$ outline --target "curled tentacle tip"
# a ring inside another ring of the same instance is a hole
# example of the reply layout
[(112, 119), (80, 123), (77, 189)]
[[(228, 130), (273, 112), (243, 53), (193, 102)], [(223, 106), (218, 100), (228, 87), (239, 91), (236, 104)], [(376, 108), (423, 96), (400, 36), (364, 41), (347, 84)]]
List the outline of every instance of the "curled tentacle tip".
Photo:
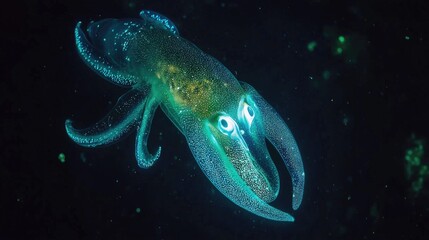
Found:
[(293, 210), (297, 210), (300, 206), (302, 201), (302, 195), (303, 194), (299, 195), (295, 193), (293, 193), (292, 200), (292, 206)]
[(154, 162), (155, 161), (160, 157), (161, 153), (161, 148), (162, 150), (161, 146), (159, 146), (153, 158), (154, 158)]
[(71, 129), (69, 128), (73, 128), (72, 125), (72, 120), (68, 119), (66, 119), (65, 122), (65, 126), (66, 130)]
[(284, 214), (280, 217), (274, 220), (288, 222), (293, 222), (295, 221), (294, 217), (289, 214), (285, 212), (282, 213)]
[(293, 203), (292, 206), (293, 210), (297, 210), (299, 208), (300, 204)]
[(159, 146), (155, 154), (153, 155), (149, 154), (151, 155), (147, 156), (147, 159), (138, 159), (138, 165), (141, 169), (142, 168), (146, 169), (152, 166), (159, 158), (161, 154), (161, 146)]

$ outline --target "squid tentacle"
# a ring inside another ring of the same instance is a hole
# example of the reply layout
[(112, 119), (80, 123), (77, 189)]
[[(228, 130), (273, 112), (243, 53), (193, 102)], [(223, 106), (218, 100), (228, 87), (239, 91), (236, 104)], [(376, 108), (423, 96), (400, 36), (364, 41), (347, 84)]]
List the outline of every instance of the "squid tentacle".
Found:
[[(106, 56), (89, 41), (81, 28), (81, 22), (78, 22), (75, 28), (75, 39), (79, 55), (89, 67), (104, 78), (112, 82), (121, 86), (131, 86), (137, 83), (137, 79), (136, 77), (121, 70), (120, 67), (113, 60)], [(102, 24), (109, 21), (99, 21), (91, 24), (89, 28), (91, 31), (88, 33), (93, 34), (93, 26)]]
[(68, 118), (65, 123), (66, 132), (73, 141), (82, 146), (87, 147), (95, 147), (110, 144), (120, 140), (129, 132), (136, 127), (136, 123), (140, 120), (146, 100), (146, 92), (139, 89), (131, 89), (119, 98), (113, 109), (101, 120), (91, 127), (84, 129), (75, 129), (72, 125), (72, 121)]
[(277, 150), (282, 158), (290, 175), (291, 175), (293, 191), (292, 202), (292, 207), (294, 210), (298, 209), (302, 201), (304, 189), (305, 177), (304, 169), (301, 155), (296, 142), (292, 134), (287, 125), (271, 105), (267, 103), (259, 93), (250, 85), (244, 82), (240, 82), (243, 88), (245, 89), (255, 102), (261, 113), (262, 113), (264, 129), (267, 138)]
[(155, 111), (159, 104), (153, 96), (149, 96), (145, 104), (144, 111), (142, 115), (141, 123), (137, 130), (136, 143), (135, 150), (135, 154), (137, 161), (139, 167), (147, 169), (147, 168), (151, 167), (160, 156), (161, 152), (161, 147), (160, 145), (154, 155), (150, 154), (147, 148), (147, 142), (150, 131), (151, 125), (154, 115)]
[[(293, 222), (294, 218), (287, 213), (273, 207), (258, 197), (239, 175), (225, 155), (219, 154), (218, 144), (211, 135), (208, 129), (200, 125), (190, 124), (185, 126), (184, 127), (185, 135), (187, 139), (189, 146), (193, 153), (197, 162), (204, 173), (207, 177), (220, 192), (237, 205), (255, 214), (265, 218), (280, 221), (288, 221)], [(190, 122), (195, 122), (191, 120)]]

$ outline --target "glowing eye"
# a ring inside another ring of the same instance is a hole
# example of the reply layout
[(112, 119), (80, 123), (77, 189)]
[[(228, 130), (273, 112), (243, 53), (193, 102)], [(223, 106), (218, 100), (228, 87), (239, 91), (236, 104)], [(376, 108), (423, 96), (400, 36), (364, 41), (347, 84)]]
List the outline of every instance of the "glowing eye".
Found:
[(221, 132), (228, 135), (232, 133), (235, 129), (235, 123), (233, 119), (227, 116), (221, 116), (218, 121), (218, 126)]
[(243, 115), (247, 122), (249, 126), (250, 127), (253, 120), (255, 116), (255, 113), (252, 107), (247, 104), (245, 104), (243, 110)]

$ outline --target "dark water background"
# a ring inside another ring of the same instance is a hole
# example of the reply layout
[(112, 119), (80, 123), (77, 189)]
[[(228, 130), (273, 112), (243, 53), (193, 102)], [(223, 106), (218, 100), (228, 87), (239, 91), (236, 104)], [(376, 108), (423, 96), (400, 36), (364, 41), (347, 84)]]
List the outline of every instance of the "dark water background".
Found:
[[(429, 239), (429, 182), (423, 168), (429, 164), (429, 154), (417, 154), (421, 162), (411, 177), (406, 174), (406, 151), (429, 148), (428, 80), (429, 66), (429, 4), (425, 1), (340, 1), (318, 0), (284, 1), (273, 3), (266, 1), (146, 1), (128, 0), (100, 1), (30, 0), (3, 5), (1, 10), (2, 74), (0, 85), (1, 132), (0, 145), (0, 239), (303, 239)], [(293, 132), (300, 148), (306, 171), (306, 183), (303, 203), (298, 211), (292, 211), (290, 179), (275, 151), (271, 151), (281, 175), (281, 193), (273, 205), (292, 214), (297, 220), (293, 223), (275, 222), (258, 217), (238, 207), (218, 192), (197, 166), (184, 138), (161, 111), (157, 110), (151, 133), (149, 147), (163, 146), (163, 152), (157, 164), (148, 170), (139, 169), (134, 159), (134, 136), (106, 148), (88, 149), (77, 146), (65, 135), (64, 120), (71, 117), (80, 127), (88, 126), (100, 119), (126, 90), (103, 80), (84, 65), (76, 52), (73, 33), (74, 26), (79, 20), (87, 22), (104, 18), (136, 18), (141, 9), (150, 9), (161, 13), (173, 20), (183, 36), (225, 64), (240, 80), (250, 83), (279, 111)], [(57, 158), (61, 152), (66, 156), (64, 164)], [(421, 188), (412, 190), (420, 177)], [(311, 42), (317, 43), (311, 52)], [(342, 44), (339, 36), (345, 36)]]

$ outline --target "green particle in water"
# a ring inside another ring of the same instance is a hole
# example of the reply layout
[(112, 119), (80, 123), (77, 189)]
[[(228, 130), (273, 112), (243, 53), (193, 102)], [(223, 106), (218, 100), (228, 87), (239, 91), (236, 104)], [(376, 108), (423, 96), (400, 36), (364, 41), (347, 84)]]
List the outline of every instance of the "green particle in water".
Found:
[(134, 9), (136, 6), (136, 1), (134, 0), (128, 0), (124, 2), (128, 2), (128, 4), (127, 4), (129, 8)]
[(62, 163), (65, 163), (65, 154), (64, 153), (60, 153), (58, 156), (58, 160)]
[(427, 177), (429, 174), (429, 167), (426, 165), (422, 165), (422, 166), (419, 171), (419, 175), (422, 177)]
[(136, 210), (136, 213), (140, 213), (141, 211), (141, 209), (140, 208), (136, 208), (135, 212)]
[(370, 216), (373, 218), (378, 218), (379, 216), (379, 212), (378, 207), (376, 203), (374, 203), (371, 208), (370, 211)]
[(345, 43), (345, 39), (346, 40), (344, 36), (340, 35), (339, 37), (338, 35), (338, 40), (341, 44)]
[(313, 52), (315, 49), (317, 45), (317, 42), (316, 41), (312, 41), (307, 44), (307, 48), (309, 52)]
[(324, 80), (328, 80), (330, 78), (331, 74), (329, 70), (325, 70), (322, 74), (322, 76)]
[(405, 38), (405, 40), (410, 40), (410, 37), (406, 35)]
[(423, 142), (420, 140), (415, 140), (414, 145), (415, 143), (415, 146), (410, 148), (406, 151), (405, 159), (410, 165), (414, 166), (418, 166), (421, 164), (421, 160), (424, 154), (424, 149)]
[(420, 176), (417, 180), (412, 182), (411, 187), (414, 192), (418, 193), (423, 189), (423, 185), (424, 179), (421, 177)]
[(411, 182), (410, 191), (414, 193), (417, 197), (424, 187), (424, 183), (427, 179), (429, 175), (429, 168), (428, 164), (424, 160), (425, 144), (425, 140), (416, 138), (414, 134), (411, 137), (411, 146), (406, 150), (404, 158), (405, 160), (405, 173), (407, 180)]
[(342, 54), (343, 50), (343, 48), (339, 47), (336, 49), (337, 54)]
[(345, 115), (344, 114), (342, 121), (344, 126), (347, 126), (349, 122), (349, 118)]

